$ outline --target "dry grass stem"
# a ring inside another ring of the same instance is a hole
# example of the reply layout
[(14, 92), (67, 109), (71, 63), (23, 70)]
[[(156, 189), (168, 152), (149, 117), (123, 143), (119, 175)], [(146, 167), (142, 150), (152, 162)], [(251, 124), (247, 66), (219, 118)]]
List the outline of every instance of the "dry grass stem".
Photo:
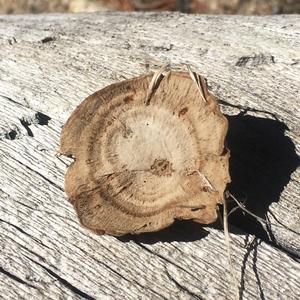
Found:
[(205, 91), (206, 86), (205, 85), (204, 79), (198, 74), (196, 72), (192, 71), (191, 67), (188, 64), (187, 66), (190, 76), (192, 79), (196, 84), (200, 93), (200, 95), (203, 101), (206, 102), (207, 102)]
[(146, 105), (149, 105), (150, 103), (151, 98), (154, 92), (157, 87), (158, 82), (159, 84), (159, 78), (160, 80), (161, 76), (168, 76), (170, 71), (169, 70), (170, 64), (168, 63), (166, 64), (165, 64), (159, 69), (155, 72), (152, 78), (147, 91), (147, 94), (145, 102)]
[[(271, 224), (267, 221), (260, 217), (256, 215), (250, 211), (242, 204), (229, 192), (228, 194), (235, 202), (238, 206), (240, 208), (245, 212), (253, 217), (259, 222), (263, 225), (267, 225), (270, 226)], [(272, 224), (272, 225), (277, 226), (276, 224)]]

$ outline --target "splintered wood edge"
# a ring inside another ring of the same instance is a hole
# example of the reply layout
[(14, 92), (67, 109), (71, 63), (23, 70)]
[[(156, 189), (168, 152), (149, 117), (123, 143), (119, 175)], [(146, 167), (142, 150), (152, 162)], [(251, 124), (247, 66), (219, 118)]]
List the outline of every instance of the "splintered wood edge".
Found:
[[(75, 161), (69, 168), (65, 178), (65, 189), (77, 212), (82, 225), (99, 234), (106, 233), (116, 235), (160, 230), (172, 224), (175, 219), (191, 219), (199, 223), (208, 224), (216, 220), (216, 205), (224, 200), (224, 191), (230, 180), (228, 169), (229, 153), (224, 144), (228, 126), (227, 119), (223, 116), (213, 95), (209, 93), (204, 79), (196, 74), (194, 79), (184, 72), (172, 72), (171, 75), (161, 78), (151, 97), (151, 101), (147, 104), (148, 90), (153, 74), (147, 75), (108, 86), (85, 99), (75, 110), (62, 130), (60, 153), (75, 156)], [(172, 146), (171, 152), (168, 145)]]

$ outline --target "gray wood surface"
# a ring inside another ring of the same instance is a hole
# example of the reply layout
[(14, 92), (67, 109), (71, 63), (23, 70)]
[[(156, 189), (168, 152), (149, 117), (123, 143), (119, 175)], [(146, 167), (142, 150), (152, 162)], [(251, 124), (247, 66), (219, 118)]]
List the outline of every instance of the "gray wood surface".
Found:
[[(183, 15), (179, 14), (106, 13), (101, 14), (6, 16), (0, 18), (0, 276), (1, 299), (231, 299), (230, 276), (222, 230), (209, 227), (202, 228), (199, 224), (181, 223), (159, 233), (117, 239), (109, 236), (97, 236), (80, 227), (76, 216), (63, 191), (63, 177), (70, 160), (56, 158), (61, 128), (75, 107), (87, 96), (111, 83), (148, 72), (164, 62), (171, 62), (175, 69), (185, 68), (182, 64), (189, 64), (208, 79), (209, 86), (218, 98), (230, 124), (228, 143), (231, 153), (232, 192), (241, 198), (246, 194), (248, 207), (261, 216), (268, 215), (272, 223), (270, 235), (273, 241), (267, 242), (257, 239), (248, 250), (232, 243), (234, 267), (240, 284), (240, 299), (300, 299), (300, 268), (296, 258), (299, 254), (300, 208), (299, 159), (300, 148), (299, 101), (300, 71), (300, 16), (245, 17)], [(230, 236), (241, 243), (251, 240), (253, 235), (242, 232), (251, 232), (264, 238), (261, 228), (246, 218), (240, 218), (234, 222), (242, 231), (234, 230)]]

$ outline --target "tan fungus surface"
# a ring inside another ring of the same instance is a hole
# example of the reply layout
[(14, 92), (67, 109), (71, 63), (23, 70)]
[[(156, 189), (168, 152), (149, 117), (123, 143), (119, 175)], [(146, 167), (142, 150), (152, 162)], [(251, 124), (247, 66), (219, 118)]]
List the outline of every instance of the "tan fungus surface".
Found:
[(168, 76), (163, 78), (152, 94), (148, 105), (146, 105), (147, 93), (153, 74), (111, 85), (90, 96), (78, 106), (64, 126), (61, 137), (61, 153), (75, 158), (65, 177), (65, 189), (77, 212), (82, 225), (100, 234), (105, 233), (114, 235), (133, 234), (159, 230), (168, 226), (176, 219), (190, 219), (205, 224), (214, 222), (216, 218), (216, 204), (222, 203), (224, 191), (229, 180), (228, 167), (229, 153), (224, 146), (224, 142), (228, 127), (227, 120), (221, 113), (214, 96), (208, 92), (206, 84), (203, 89), (205, 100), (201, 95), (201, 91), (186, 72), (173, 72)]

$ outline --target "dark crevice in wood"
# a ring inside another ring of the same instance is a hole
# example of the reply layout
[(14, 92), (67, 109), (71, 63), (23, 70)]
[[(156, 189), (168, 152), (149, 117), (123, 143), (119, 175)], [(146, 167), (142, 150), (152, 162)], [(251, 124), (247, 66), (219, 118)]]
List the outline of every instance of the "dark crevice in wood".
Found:
[(181, 270), (189, 275), (197, 281), (198, 279), (195, 275), (197, 274), (193, 274), (186, 269), (177, 264), (173, 262), (169, 259), (168, 258), (163, 256), (160, 254), (155, 252), (150, 248), (149, 248), (137, 241), (134, 242), (141, 247), (143, 249), (149, 253), (155, 256), (160, 258), (162, 260), (172, 265)]
[[(143, 249), (153, 255), (170, 264), (186, 273), (190, 276), (197, 282), (199, 279), (197, 276), (197, 274), (193, 274), (186, 269), (177, 264), (166, 257), (158, 253), (153, 251), (152, 249), (147, 247), (137, 240), (140, 237), (138, 236), (134, 237), (136, 238), (132, 238), (133, 241)], [(211, 263), (207, 261), (208, 266), (212, 268), (212, 270), (215, 266)], [(117, 239), (121, 239), (124, 237), (121, 237)], [(175, 248), (177, 247), (175, 246), (174, 246)], [(142, 234), (145, 235), (147, 234)], [(169, 228), (171, 228), (170, 226)], [(200, 297), (199, 299), (201, 299)], [(167, 270), (166, 271), (167, 273)]]
[(0, 219), (0, 222), (4, 223), (11, 226), (21, 233), (29, 237), (39, 244), (48, 249), (53, 250), (52, 248), (46, 245), (39, 240), (34, 237), (33, 236), (29, 234), (21, 228), (18, 226), (2, 219)]
[(180, 290), (186, 293), (191, 297), (193, 298), (191, 299), (196, 299), (203, 300), (203, 298), (202, 298), (198, 295), (189, 290), (189, 289), (181, 284), (176, 280), (171, 275), (167, 269), (168, 268), (165, 268), (166, 272), (166, 273), (168, 277), (176, 286)]
[(8, 101), (12, 102), (13, 103), (18, 106), (25, 107), (27, 109), (32, 109), (26, 105), (24, 105), (16, 101), (11, 98), (4, 95), (1, 95), (0, 93), (0, 97), (2, 97)]
[(274, 215), (272, 211), (269, 211), (268, 214), (272, 216), (272, 217), (276, 222), (277, 223), (283, 228), (292, 232), (295, 234), (296, 234), (300, 235), (300, 232), (294, 230), (288, 227)]
[[(266, 231), (269, 238), (269, 239), (267, 242), (278, 249), (283, 252), (295, 261), (300, 262), (300, 252), (291, 248), (286, 247), (285, 245), (281, 245), (277, 240), (272, 231), (272, 225), (270, 226), (266, 226)], [(286, 226), (280, 222), (272, 212), (273, 211), (269, 211), (268, 214), (272, 216), (275, 221), (279, 224), (286, 230), (294, 233), (299, 235), (299, 233), (294, 231)], [(267, 219), (270, 223), (269, 218), (267, 218)]]
[(275, 59), (273, 55), (260, 53), (258, 54), (257, 54), (249, 56), (243, 56), (239, 58), (235, 65), (235, 66), (242, 67), (256, 67), (260, 65), (270, 64), (274, 64), (275, 63)]
[[(21, 124), (26, 130), (27, 131), (27, 135), (31, 137), (34, 137), (32, 130), (31, 131), (30, 126), (33, 124), (42, 125), (48, 125), (48, 124), (51, 119), (50, 117), (40, 112), (36, 112), (33, 117), (21, 117), (19, 120)], [(19, 126), (15, 126), (17, 128), (10, 130), (4, 134), (4, 138), (7, 139), (12, 140), (19, 139), (22, 135), (19, 130)], [(25, 107), (26, 109), (30, 109), (30, 108), (17, 102), (10, 98), (0, 94), (0, 98), (1, 97), (19, 106)], [(0, 139), (1, 141), (1, 136)]]
[[(46, 215), (50, 215), (55, 216), (61, 219), (61, 220), (68, 221), (72, 222), (73, 223), (77, 224), (76, 219), (74, 219), (67, 217), (64, 215), (57, 214), (57, 213), (46, 210), (42, 210), (38, 209), (38, 211)], [(71, 226), (70, 223), (69, 226)]]
[(64, 286), (75, 294), (80, 296), (85, 299), (91, 300), (95, 300), (96, 298), (93, 297), (82, 291), (73, 285), (65, 279), (60, 276), (50, 269), (36, 261), (26, 256), (29, 260), (39, 266), (48, 273), (48, 274), (56, 279)]
[(6, 270), (2, 267), (0, 265), (0, 273), (1, 273), (13, 280), (19, 283), (27, 286), (31, 288), (37, 289), (37, 287), (30, 284), (13, 274)]
[(130, 280), (125, 277), (120, 273), (115, 270), (102, 261), (103, 262), (97, 261), (103, 265), (112, 272), (117, 275), (124, 280), (130, 284), (130, 285), (134, 283), (135, 284), (140, 287), (144, 289), (146, 289), (151, 292), (155, 295), (159, 297), (159, 299), (168, 299), (162, 295), (158, 293), (148, 286), (144, 286), (140, 284), (141, 283), (136, 280), (132, 279)]
[(40, 112), (36, 112), (33, 118), (25, 119), (27, 118), (21, 118), (20, 121), (21, 125), (26, 129), (28, 136), (32, 137), (34, 136), (32, 131), (29, 126), (30, 126), (33, 124), (35, 124), (43, 126), (48, 125), (48, 124), (51, 119), (50, 117)]
[(25, 204), (26, 203), (23, 203), (15, 199), (13, 201), (27, 208), (27, 209), (34, 210), (35, 210), (35, 208)]
[[(136, 280), (130, 280), (117, 271), (111, 267), (106, 263), (103, 260), (101, 261), (97, 259), (93, 256), (90, 257), (97, 263), (97, 264), (102, 265), (110, 271), (118, 276), (129, 283), (130, 284), (134, 283), (140, 287), (146, 289), (159, 297), (159, 299), (167, 299), (162, 295), (158, 293), (148, 286), (145, 286), (141, 285), (141, 283)], [(87, 252), (80, 247), (76, 247), (79, 249), (83, 252), (86, 257), (90, 256)]]
[(55, 41), (55, 38), (50, 36), (48, 37), (46, 37), (41, 40), (41, 43), (45, 44), (43, 43), (48, 43), (52, 41)]
[(9, 132), (5, 133), (4, 137), (9, 140), (14, 140), (18, 138), (18, 132), (15, 130), (10, 130)]
[(40, 112), (37, 112), (35, 115), (35, 120), (36, 120), (38, 125), (43, 125), (41, 126), (47, 125), (48, 125), (48, 124), (51, 119), (50, 117)]
[(60, 191), (64, 191), (63, 188), (62, 188), (52, 181), (37, 171), (28, 166), (15, 158), (13, 158), (14, 160), (15, 161), (24, 166), (24, 167), (32, 172), (33, 172), (38, 175), (43, 179), (49, 183), (53, 186), (60, 190)]
[(32, 251), (18, 242), (8, 236), (6, 236), (6, 239), (8, 239), (13, 243), (11, 244), (15, 244), (19, 247), (23, 249), (27, 252), (35, 256), (39, 259), (44, 262), (46, 262), (46, 259), (40, 255), (33, 251)]
[(20, 119), (20, 122), (22, 126), (26, 129), (28, 136), (32, 137), (34, 136), (32, 130), (28, 127), (32, 124), (27, 121), (23, 119)]

